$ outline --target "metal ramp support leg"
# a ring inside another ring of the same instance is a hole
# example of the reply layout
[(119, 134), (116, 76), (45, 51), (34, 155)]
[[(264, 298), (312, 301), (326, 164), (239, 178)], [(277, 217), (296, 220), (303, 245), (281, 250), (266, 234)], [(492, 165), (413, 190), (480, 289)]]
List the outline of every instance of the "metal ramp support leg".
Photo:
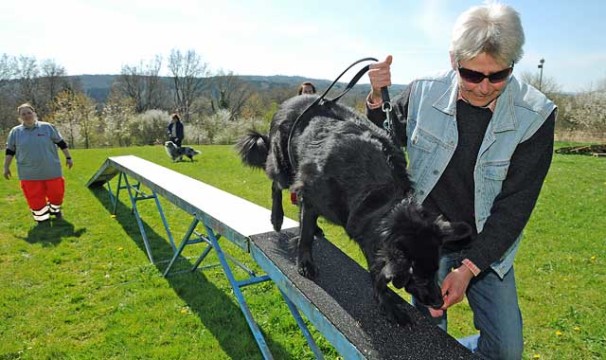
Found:
[[(163, 276), (167, 277), (172, 267), (186, 246), (192, 244), (190, 240), (191, 236), (199, 222), (199, 221), (195, 216), (184, 236), (179, 246), (174, 253), (172, 258), (164, 271)], [(208, 246), (203, 253), (204, 257), (210, 250), (210, 246)]]
[[(190, 270), (184, 271), (195, 271), (213, 248), (215, 249), (221, 265), (233, 289), (241, 309), (242, 310), (261, 351), (266, 359), (271, 358), (266, 345), (264, 339), (249, 310), (240, 288), (265, 281), (270, 280), (269, 275), (258, 276), (246, 266), (229, 255), (222, 250), (218, 242), (221, 236), (220, 234), (215, 234), (213, 230), (205, 226), (208, 235), (204, 236), (195, 230), (200, 221), (196, 218), (194, 218), (173, 257), (165, 270), (163, 275), (166, 277), (179, 256), (187, 245), (204, 242), (208, 245), (203, 251)], [(285, 293), (279, 290), (283, 298), (312, 351), (317, 359), (323, 359), (323, 355), (313, 338), (301, 315), (296, 306), (287, 296)], [(247, 280), (236, 281), (228, 264), (227, 259), (231, 260), (234, 264), (244, 270), (250, 276)], [(191, 236), (195, 234), (199, 240), (191, 240)]]
[(225, 254), (219, 244), (213, 230), (204, 224), (208, 238), (212, 244), (226, 276), (231, 285), (237, 300), (255, 339), (262, 354), (265, 359), (273, 359), (272, 355), (262, 333), (254, 320), (252, 314), (239, 287), (249, 285), (253, 282), (248, 281), (243, 284), (239, 283), (235, 278), (227, 261)]
[[(140, 188), (141, 183), (139, 181), (136, 185), (131, 185), (125, 173), (120, 172), (115, 197), (113, 194), (110, 183), (107, 181), (108, 190), (113, 208), (112, 214), (116, 215), (117, 208), (117, 204), (119, 200), (119, 194), (121, 189), (127, 189), (133, 212), (135, 216), (140, 232), (142, 236), (147, 255), (151, 263), (154, 263), (154, 261), (151, 249), (143, 223), (137, 205), (138, 201), (150, 199), (154, 199), (170, 243), (174, 253), (177, 250), (167, 220), (156, 192), (152, 190), (152, 195), (145, 195)], [(124, 181), (124, 185), (122, 185), (122, 181)]]
[(322, 359), (324, 358), (322, 353), (315, 342), (308, 328), (302, 318), (295, 304), (288, 298), (284, 292), (280, 290), (280, 292), (296, 322), (303, 334), (306, 339), (309, 346), (312, 351), (317, 359)]
[[(240, 288), (250, 285), (269, 280), (269, 276), (263, 276), (257, 277), (254, 272), (224, 252), (218, 241), (220, 237), (209, 227), (204, 224), (207, 235), (196, 234), (202, 241), (208, 244), (193, 266), (190, 271), (195, 271), (211, 249), (214, 249), (223, 271), (233, 290), (237, 301), (264, 359), (273, 359), (272, 355), (261, 331), (254, 319)], [(196, 218), (194, 218), (177, 250), (164, 272), (165, 277), (168, 275), (172, 267), (186, 246), (200, 241), (191, 242), (191, 235), (195, 233), (195, 229), (200, 221)], [(242, 281), (236, 280), (228, 262), (228, 258), (234, 262), (236, 266), (240, 267), (249, 274), (249, 278)]]

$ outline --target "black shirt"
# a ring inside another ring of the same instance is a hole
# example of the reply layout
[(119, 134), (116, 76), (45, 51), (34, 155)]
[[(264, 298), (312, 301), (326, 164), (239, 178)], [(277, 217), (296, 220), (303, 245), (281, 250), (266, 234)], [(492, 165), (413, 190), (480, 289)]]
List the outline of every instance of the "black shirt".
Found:
[(472, 226), (473, 233), (470, 239), (446, 244), (446, 249), (458, 250), (468, 245), (472, 240), (476, 238), (477, 232), (475, 225), (474, 194), (475, 185), (474, 178), (474, 170), (478, 153), (493, 112), (486, 108), (475, 107), (460, 99), (457, 103), (457, 114), (458, 144), (452, 157), (443, 174), (424, 202), (428, 210), (442, 214), (450, 221), (463, 221)]

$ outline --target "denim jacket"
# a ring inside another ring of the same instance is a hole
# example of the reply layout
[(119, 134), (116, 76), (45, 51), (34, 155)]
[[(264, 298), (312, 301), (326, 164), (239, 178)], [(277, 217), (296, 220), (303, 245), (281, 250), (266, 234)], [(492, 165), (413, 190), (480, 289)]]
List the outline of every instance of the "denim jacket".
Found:
[[(542, 93), (511, 76), (498, 101), (478, 154), (474, 171), (475, 189), (474, 204), (476, 226), (479, 234), (490, 214), (493, 203), (498, 194), (507, 175), (511, 157), (519, 144), (528, 139), (538, 130), (555, 108), (554, 103), (547, 99)], [(456, 72), (450, 71), (433, 77), (420, 79), (413, 82), (409, 99), (406, 133), (407, 137), (407, 151), (409, 159), (409, 173), (414, 186), (416, 199), (422, 203), (431, 191), (446, 168), (457, 146), (458, 138), (456, 119), (456, 105), (458, 97), (458, 88)], [(511, 267), (522, 236), (521, 233), (512, 246), (491, 267), (500, 277), (504, 277)]]

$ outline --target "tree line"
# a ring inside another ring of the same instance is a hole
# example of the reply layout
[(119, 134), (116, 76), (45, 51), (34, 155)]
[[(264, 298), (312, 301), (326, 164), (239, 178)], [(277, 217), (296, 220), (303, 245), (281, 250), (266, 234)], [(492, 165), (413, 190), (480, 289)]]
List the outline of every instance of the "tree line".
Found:
[[(52, 60), (38, 60), (32, 57), (3, 54), (0, 58), (0, 140), (4, 143), (9, 130), (17, 124), (16, 106), (24, 102), (31, 102), (41, 119), (55, 124), (72, 147), (128, 146), (161, 143), (167, 138), (165, 131), (170, 113), (179, 112), (186, 128), (185, 144), (232, 144), (247, 128), (254, 127), (262, 131), (267, 130), (272, 116), (281, 102), (296, 94), (296, 87), (257, 88), (230, 72), (211, 72), (207, 63), (193, 50), (184, 51), (173, 49), (166, 58), (159, 55), (150, 60), (143, 60), (136, 64), (124, 65), (112, 84), (108, 97), (101, 103), (86, 94), (77, 77), (68, 77), (64, 67)], [(555, 101), (559, 108), (556, 130), (560, 137), (581, 133), (590, 140), (606, 140), (606, 78), (595, 88), (575, 94), (563, 94), (554, 80), (547, 77), (540, 80), (537, 75), (523, 73), (522, 78), (539, 88)], [(364, 98), (360, 96), (345, 98), (346, 104), (364, 112)], [(159, 75), (165, 67), (169, 76)]]
[[(186, 127), (187, 143), (223, 143), (232, 141), (236, 135), (228, 133), (240, 127), (266, 127), (278, 104), (296, 93), (296, 88), (277, 88), (266, 90), (256, 89), (230, 72), (211, 73), (208, 66), (194, 50), (183, 51), (173, 49), (166, 59), (159, 55), (150, 60), (143, 60), (136, 64), (124, 65), (112, 85), (107, 99), (103, 102), (98, 102), (86, 94), (77, 77), (68, 77), (64, 67), (52, 60), (38, 60), (32, 57), (3, 54), (0, 58), (0, 138), (3, 143), (10, 129), (17, 124), (16, 106), (24, 102), (29, 102), (35, 107), (40, 119), (54, 123), (73, 147), (126, 146), (158, 143), (166, 138), (165, 130), (171, 113), (179, 112)], [(159, 75), (165, 65), (170, 76)]]

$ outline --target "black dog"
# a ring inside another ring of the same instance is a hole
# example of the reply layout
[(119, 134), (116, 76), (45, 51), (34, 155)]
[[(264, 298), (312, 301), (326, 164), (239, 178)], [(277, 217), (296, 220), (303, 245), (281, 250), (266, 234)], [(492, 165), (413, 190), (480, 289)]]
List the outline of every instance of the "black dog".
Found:
[[(300, 232), (298, 242), (297, 264), (299, 273), (313, 279), (317, 274), (311, 251), (318, 215), (344, 227), (349, 236), (358, 243), (366, 258), (374, 289), (374, 296), (382, 310), (390, 320), (404, 325), (410, 323), (410, 318), (391, 301), (387, 293), (387, 286), (390, 281), (397, 288), (404, 288), (424, 304), (436, 308), (443, 306), (441, 292), (434, 279), (439, 263), (439, 252), (443, 242), (460, 239), (470, 234), (470, 227), (463, 223), (451, 223), (426, 211), (412, 199), (412, 188), (406, 170), (406, 162), (403, 152), (394, 145), (387, 133), (349, 108), (329, 101), (305, 110), (316, 98), (312, 96), (298, 96), (284, 102), (272, 120), (269, 137), (252, 131), (238, 142), (237, 147), (243, 162), (250, 166), (264, 168), (272, 182), (272, 196), (273, 200), (271, 220), (275, 230), (279, 231), (283, 222), (282, 189), (289, 188), (297, 193), (300, 206)], [(289, 139), (291, 144), (292, 154), (289, 153)], [(305, 115), (295, 121), (304, 110)]]
[(170, 141), (166, 141), (164, 145), (166, 151), (168, 155), (172, 160), (173, 162), (177, 162), (182, 161), (183, 157), (184, 156), (188, 157), (193, 163), (193, 157), (196, 155), (201, 153), (201, 152), (190, 147), (184, 146), (178, 147), (174, 142)]

